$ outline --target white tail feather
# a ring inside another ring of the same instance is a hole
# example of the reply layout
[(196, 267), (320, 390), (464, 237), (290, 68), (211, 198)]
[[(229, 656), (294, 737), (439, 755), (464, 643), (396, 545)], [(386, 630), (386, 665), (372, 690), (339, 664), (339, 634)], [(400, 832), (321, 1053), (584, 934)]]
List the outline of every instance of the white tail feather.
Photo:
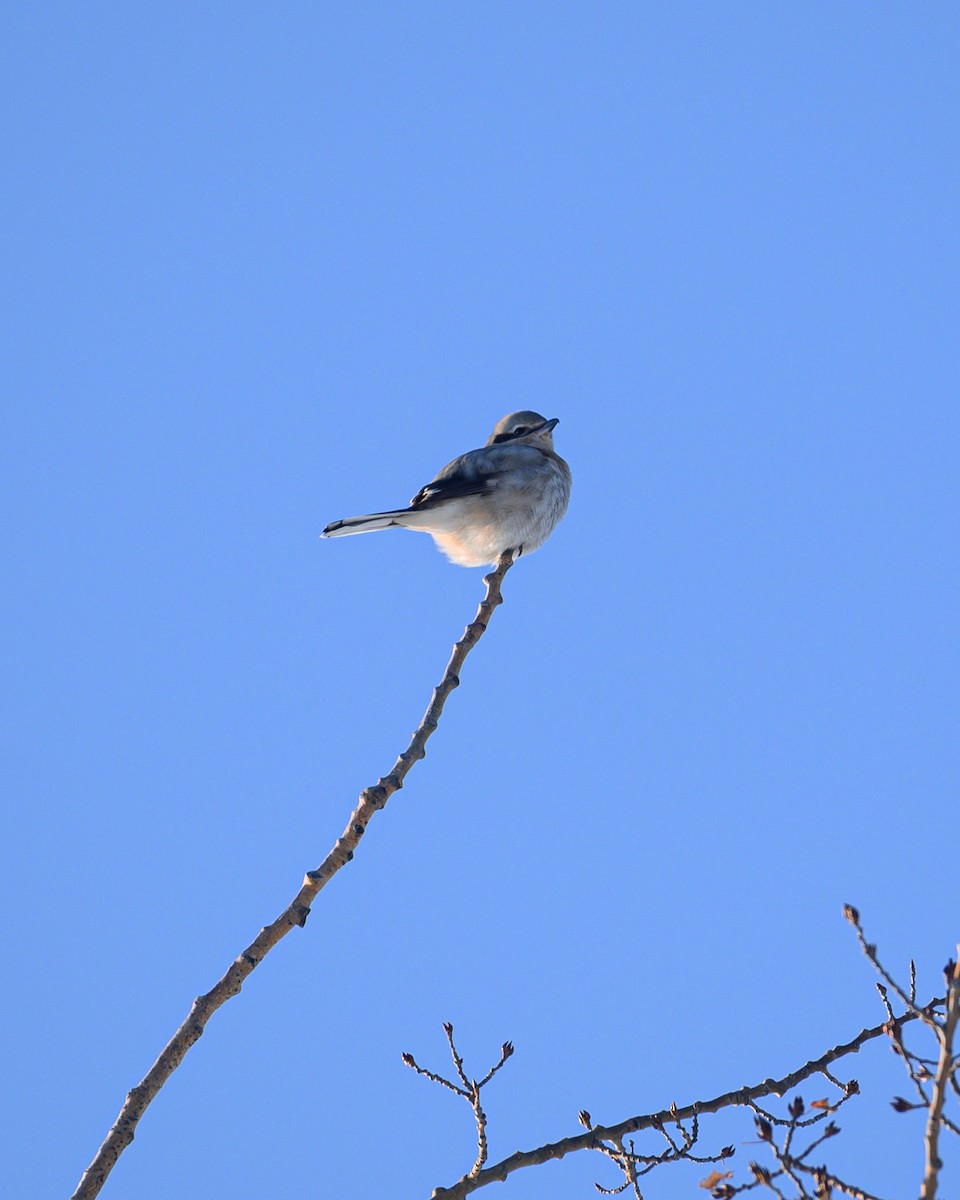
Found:
[(406, 523), (398, 519), (406, 515), (406, 510), (397, 510), (390, 512), (351, 517), (333, 522), (324, 529), (321, 537), (335, 537), (366, 533), (383, 529), (393, 526), (401, 526)]

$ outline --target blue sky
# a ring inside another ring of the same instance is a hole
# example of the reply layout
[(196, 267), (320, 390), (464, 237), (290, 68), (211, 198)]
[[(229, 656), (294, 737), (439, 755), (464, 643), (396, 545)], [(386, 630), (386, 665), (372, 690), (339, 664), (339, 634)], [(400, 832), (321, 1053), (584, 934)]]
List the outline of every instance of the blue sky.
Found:
[[(67, 1196), (121, 1106), (189, 1008), (323, 858), (356, 800), (403, 748), (482, 589), (480, 573), (450, 566), (426, 538), (398, 532), (325, 543), (318, 531), (335, 517), (402, 504), (454, 454), (481, 444), (503, 414), (527, 406), (560, 419), (556, 442), (575, 474), (571, 512), (545, 548), (510, 572), (492, 629), (470, 660), (429, 751), (314, 910), (222, 1011), (148, 1113), (103, 1196), (427, 1196), (473, 1161), (471, 1114), (401, 1066), (402, 1050), (442, 1067), (446, 1019), (477, 1074), (511, 1037), (518, 1051), (486, 1096), (492, 1158), (576, 1132), (578, 1107), (608, 1122), (783, 1073), (883, 1017), (840, 905), (855, 902), (894, 970), (916, 955), (924, 997), (957, 942), (957, 505), (958, 97), (956, 8), (886, 4), (325, 4), (5, 5), (2, 31), (6, 418), (0, 453), (4, 508), (4, 895), (11, 1195)], [(886, 1102), (909, 1085), (882, 1045), (848, 1065), (867, 1093), (844, 1113), (830, 1165), (882, 1196), (911, 1194), (921, 1174), (920, 1118), (893, 1115)], [(615, 1177), (582, 1156), (510, 1178), (504, 1200), (586, 1196)], [(650, 1197), (688, 1197), (704, 1171), (653, 1175)], [(715, 1135), (739, 1145), (736, 1166), (759, 1155), (747, 1113)]]

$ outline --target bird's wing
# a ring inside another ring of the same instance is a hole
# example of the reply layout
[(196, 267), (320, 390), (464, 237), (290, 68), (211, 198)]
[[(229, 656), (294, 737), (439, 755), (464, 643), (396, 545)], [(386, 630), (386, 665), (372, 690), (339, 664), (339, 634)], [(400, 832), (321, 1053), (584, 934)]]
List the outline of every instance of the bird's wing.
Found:
[(484, 475), (475, 475), (471, 478), (439, 478), (424, 486), (410, 502), (410, 507), (420, 509), (432, 507), (454, 499), (478, 495), (488, 495), (492, 490), (499, 473), (495, 472)]
[(507, 445), (480, 448), (459, 456), (442, 469), (433, 480), (418, 492), (411, 502), (411, 508), (431, 507), (453, 499), (477, 495), (488, 495), (513, 471), (520, 467), (535, 467), (541, 464), (543, 456), (539, 450), (525, 445)]
[(450, 500), (469, 496), (489, 494), (501, 469), (501, 464), (493, 460), (482, 450), (475, 450), (459, 456), (444, 467), (433, 480), (422, 488), (411, 501), (411, 508), (432, 507)]

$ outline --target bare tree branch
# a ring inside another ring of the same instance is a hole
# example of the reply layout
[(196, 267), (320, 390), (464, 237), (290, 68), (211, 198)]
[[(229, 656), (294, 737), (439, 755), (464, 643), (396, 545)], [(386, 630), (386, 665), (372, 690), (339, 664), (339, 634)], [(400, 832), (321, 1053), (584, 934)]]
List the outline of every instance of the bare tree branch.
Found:
[[(589, 1124), (589, 1131), (526, 1151), (520, 1151), (474, 1174), (468, 1174), (449, 1187), (436, 1187), (431, 1195), (431, 1200), (462, 1200), (470, 1194), (491, 1183), (504, 1181), (515, 1171), (547, 1162), (580, 1151), (597, 1151), (599, 1141), (622, 1145), (626, 1135), (646, 1129), (659, 1129), (678, 1120), (690, 1120), (731, 1106), (744, 1106), (770, 1095), (783, 1096), (809, 1076), (824, 1073), (829, 1064), (858, 1051), (867, 1041), (889, 1034), (889, 1024), (864, 1029), (848, 1042), (837, 1045), (820, 1056), (777, 1080), (771, 1079), (681, 1107), (674, 1106), (656, 1113), (635, 1116), (612, 1126), (592, 1125), (588, 1113), (581, 1112), (581, 1123)], [(921, 1018), (921, 1011), (907, 1011), (897, 1022), (904, 1023)], [(928, 1008), (943, 1001), (932, 1001)]]
[(938, 1021), (937, 1028), (940, 1045), (940, 1056), (934, 1080), (925, 1136), (925, 1172), (920, 1194), (920, 1200), (932, 1200), (936, 1197), (939, 1180), (939, 1172), (943, 1164), (939, 1156), (939, 1137), (941, 1126), (944, 1122), (943, 1109), (946, 1099), (948, 1083), (954, 1076), (957, 1066), (957, 1060), (953, 1052), (953, 1041), (960, 1015), (960, 946), (958, 946), (957, 960), (948, 965), (947, 982), (946, 1013), (941, 1025)]
[[(937, 1024), (932, 1014), (927, 1010), (917, 1006), (914, 994), (909, 995), (889, 973), (877, 957), (877, 945), (867, 942), (860, 920), (859, 912), (853, 905), (845, 904), (843, 910), (843, 915), (854, 928), (862, 950), (876, 971), (897, 996), (910, 1013), (935, 1029)], [(911, 993), (915, 978), (913, 972), (913, 963), (911, 963)], [(883, 989), (880, 990), (886, 1004), (886, 995)]]
[[(960, 1128), (944, 1114), (948, 1088), (956, 1089), (956, 1075), (960, 1060), (954, 1053), (954, 1039), (960, 1015), (960, 946), (957, 947), (957, 960), (951, 960), (944, 969), (948, 991), (943, 1001), (936, 1000), (922, 1008), (916, 1005), (916, 965), (911, 959), (909, 996), (878, 959), (877, 945), (867, 942), (857, 908), (845, 904), (844, 915), (853, 927), (864, 953), (876, 971), (907, 1007), (910, 1016), (918, 1018), (933, 1031), (939, 1045), (939, 1057), (936, 1063), (913, 1052), (905, 1045), (901, 1030), (902, 1022), (889, 1021), (888, 1030), (894, 1049), (901, 1057), (920, 1098), (920, 1103), (911, 1103), (900, 1096), (894, 1097), (893, 1108), (901, 1113), (924, 1107), (928, 1113), (924, 1142), (925, 1152), (925, 1169), (919, 1200), (935, 1200), (942, 1162), (939, 1156), (939, 1139), (941, 1128), (960, 1134)], [(884, 984), (877, 984), (889, 1018), (892, 1014)], [(935, 1010), (945, 1004), (944, 1017), (940, 1018)], [(929, 1095), (926, 1085), (932, 1078), (933, 1085)]]
[(488, 1152), (486, 1133), (487, 1118), (480, 1101), (481, 1090), (503, 1066), (514, 1053), (513, 1043), (509, 1041), (503, 1043), (499, 1060), (480, 1081), (468, 1078), (463, 1068), (463, 1060), (456, 1047), (452, 1022), (444, 1022), (443, 1026), (457, 1075), (463, 1086), (418, 1065), (412, 1054), (408, 1052), (402, 1053), (402, 1062), (419, 1074), (466, 1099), (473, 1111), (476, 1126), (478, 1147), (476, 1159), (467, 1176), (472, 1179), (479, 1173), (487, 1158)]
[(74, 1193), (71, 1200), (90, 1200), (97, 1196), (122, 1152), (134, 1139), (136, 1128), (146, 1109), (201, 1035), (212, 1014), (240, 991), (245, 980), (273, 947), (295, 927), (303, 927), (318, 893), (343, 866), (350, 861), (371, 819), (403, 785), (406, 776), (414, 764), (425, 756), (425, 745), (437, 726), (448, 696), (459, 684), (459, 673), (468, 654), (483, 635), (496, 607), (502, 602), (501, 584), (514, 559), (511, 551), (504, 554), (493, 572), (485, 576), (486, 592), (474, 618), (455, 645), (448, 664), (425, 713), (405, 750), (400, 754), (389, 773), (364, 790), (343, 832), (319, 867), (306, 874), (300, 891), (275, 921), (261, 929), (254, 941), (238, 956), (211, 990), (195, 999), (189, 1013), (141, 1082), (129, 1092), (118, 1116)]

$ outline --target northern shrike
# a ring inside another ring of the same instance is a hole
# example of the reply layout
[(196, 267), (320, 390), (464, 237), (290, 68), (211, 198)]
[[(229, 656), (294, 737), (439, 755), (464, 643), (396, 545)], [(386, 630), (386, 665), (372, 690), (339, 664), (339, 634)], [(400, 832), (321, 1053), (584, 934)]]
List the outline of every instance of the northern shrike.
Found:
[(323, 537), (336, 537), (398, 527), (428, 532), (451, 561), (467, 567), (494, 564), (506, 550), (528, 555), (542, 545), (566, 511), (571, 487), (571, 473), (567, 463), (554, 452), (552, 432), (559, 419), (548, 420), (533, 411), (518, 411), (499, 420), (485, 447), (467, 452), (450, 462), (413, 498), (408, 508), (348, 518), (333, 522), (324, 529)]

